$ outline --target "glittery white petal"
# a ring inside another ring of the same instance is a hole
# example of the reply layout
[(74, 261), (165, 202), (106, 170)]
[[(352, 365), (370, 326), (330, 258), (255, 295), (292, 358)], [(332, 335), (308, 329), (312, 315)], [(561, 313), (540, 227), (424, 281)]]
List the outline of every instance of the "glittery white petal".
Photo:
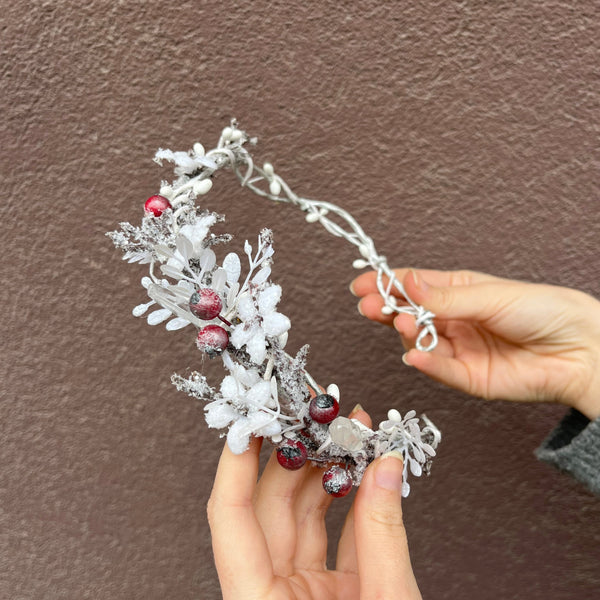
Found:
[(275, 312), (267, 315), (263, 318), (263, 326), (265, 334), (272, 337), (279, 336), (288, 330), (291, 325), (289, 318), (280, 313)]
[(237, 397), (239, 389), (236, 379), (230, 375), (224, 378), (221, 383), (220, 391), (224, 398), (231, 399)]
[(249, 447), (250, 435), (251, 430), (248, 426), (247, 418), (241, 418), (232, 424), (230, 428), (227, 437), (227, 442), (230, 449), (234, 454), (241, 454)]
[(221, 428), (225, 427), (238, 418), (240, 417), (233, 408), (229, 404), (215, 402), (208, 404), (205, 408), (205, 419), (210, 428)]
[(281, 297), (282, 288), (278, 285), (270, 285), (259, 293), (258, 298), (258, 304), (260, 313), (265, 315), (274, 310)]
[(270, 381), (266, 381), (262, 380), (254, 385), (252, 387), (248, 392), (247, 395), (248, 400), (255, 404), (260, 405), (264, 405), (270, 400), (271, 396), (271, 386)]
[(259, 365), (263, 363), (266, 357), (266, 345), (264, 333), (261, 329), (257, 327), (253, 336), (248, 341), (245, 345), (251, 360), (255, 363)]
[(238, 301), (237, 309), (239, 318), (243, 321), (250, 321), (254, 319), (257, 315), (257, 311), (252, 298), (248, 295), (243, 295)]
[(230, 336), (230, 341), (234, 347), (239, 349), (249, 341), (255, 333), (259, 326), (254, 326), (248, 327), (243, 323), (242, 323), (234, 327), (232, 334)]

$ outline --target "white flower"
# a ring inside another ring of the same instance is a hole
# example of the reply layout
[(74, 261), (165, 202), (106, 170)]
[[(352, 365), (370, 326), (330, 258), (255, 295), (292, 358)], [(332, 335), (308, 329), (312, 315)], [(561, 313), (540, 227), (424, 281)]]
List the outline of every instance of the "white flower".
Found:
[(274, 311), (281, 296), (281, 287), (274, 284), (268, 284), (257, 291), (243, 295), (238, 299), (237, 314), (241, 321), (233, 330), (230, 340), (234, 347), (241, 349), (244, 345), (252, 361), (259, 365), (263, 363), (267, 354), (267, 338), (272, 337), (278, 337), (287, 331), (291, 325), (289, 320), (285, 315)]

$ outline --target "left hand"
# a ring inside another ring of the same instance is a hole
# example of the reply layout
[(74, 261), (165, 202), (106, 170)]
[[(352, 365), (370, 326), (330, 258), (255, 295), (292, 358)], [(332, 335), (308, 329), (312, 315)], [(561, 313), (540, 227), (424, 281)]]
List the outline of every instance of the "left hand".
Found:
[[(348, 514), (338, 545), (336, 570), (326, 568), (327, 544), (325, 516), (333, 498), (322, 489), (322, 469), (308, 463), (296, 471), (286, 470), (279, 465), (273, 452), (257, 485), (261, 439), (253, 439), (249, 451), (235, 456), (226, 445), (221, 456), (208, 508), (215, 560), (224, 600), (315, 599), (366, 600), (378, 598), (412, 600), (421, 598), (411, 567), (400, 502), (401, 496), (402, 460), (396, 457), (381, 457), (372, 463), (366, 471), (352, 508)], [(351, 415), (370, 426), (370, 419), (364, 410)]]

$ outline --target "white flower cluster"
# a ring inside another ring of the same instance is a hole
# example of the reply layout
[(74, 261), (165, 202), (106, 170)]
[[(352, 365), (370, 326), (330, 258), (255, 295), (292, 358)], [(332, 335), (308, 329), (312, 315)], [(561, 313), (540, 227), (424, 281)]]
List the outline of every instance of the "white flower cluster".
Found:
[[(266, 229), (260, 233), (255, 249), (247, 240), (244, 247), (247, 267), (243, 268), (239, 254), (230, 251), (219, 261), (218, 245), (232, 239), (227, 235), (216, 236), (210, 229), (223, 218), (214, 213), (196, 206), (197, 200), (211, 189), (213, 172), (226, 167), (232, 168), (249, 188), (263, 196), (276, 197), (281, 193), (297, 199), (312, 221), (319, 221), (336, 235), (341, 235), (339, 225), (328, 225), (325, 216), (329, 211), (341, 211), (335, 205), (320, 203), (317, 207), (295, 196), (269, 163), (258, 170), (244, 146), (249, 140), (246, 134), (233, 125), (224, 130), (216, 148), (207, 153), (199, 143), (189, 152), (158, 151), (154, 160), (174, 162), (177, 179), (171, 184), (163, 182), (159, 194), (147, 199), (141, 226), (121, 223), (121, 230), (108, 233), (116, 246), (123, 250), (125, 260), (149, 265), (149, 273), (141, 281), (149, 299), (132, 309), (135, 316), (145, 315), (150, 326), (164, 323), (168, 330), (178, 330), (191, 325), (195, 329), (198, 348), (212, 357), (220, 356), (227, 372), (217, 391), (209, 386), (203, 375), (194, 372), (188, 379), (175, 374), (172, 381), (179, 389), (207, 402), (205, 410), (209, 427), (227, 430), (227, 442), (233, 453), (242, 453), (247, 449), (251, 436), (269, 438), (281, 451), (281, 465), (295, 469), (306, 458), (327, 465), (344, 465), (342, 475), (357, 486), (369, 461), (388, 450), (400, 450), (405, 458), (404, 495), (410, 490), (406, 480), (409, 471), (416, 476), (427, 470), (440, 438), (439, 431), (424, 417), (425, 426), (421, 429), (414, 410), (402, 417), (393, 409), (375, 432), (355, 420), (338, 416), (340, 395), (337, 386), (331, 384), (325, 394), (305, 369), (306, 347), (294, 359), (284, 352), (291, 321), (276, 309), (282, 294), (281, 287), (270, 280), (273, 249), (271, 232)], [(383, 257), (377, 257), (372, 242), (363, 234), (358, 245), (362, 255), (381, 267)], [(430, 334), (430, 317), (409, 302)], [(266, 193), (257, 186), (261, 180), (269, 187)]]

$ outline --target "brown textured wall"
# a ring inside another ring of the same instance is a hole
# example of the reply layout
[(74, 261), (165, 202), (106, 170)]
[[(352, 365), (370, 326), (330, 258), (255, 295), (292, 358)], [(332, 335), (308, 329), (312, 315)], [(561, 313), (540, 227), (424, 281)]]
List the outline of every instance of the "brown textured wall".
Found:
[[(399, 2), (305, 2), (291, 9), (286, 2), (233, 3), (136, 1), (2, 3), (0, 123), (2, 191), (2, 399), (0, 409), (0, 599), (183, 599), (219, 597), (204, 509), (220, 446), (216, 433), (205, 428), (201, 407), (170, 387), (169, 373), (197, 365), (199, 358), (186, 335), (152, 328), (129, 314), (144, 295), (138, 285), (143, 270), (123, 264), (103, 234), (121, 220), (138, 220), (141, 204), (166, 174), (150, 161), (157, 146), (187, 150), (197, 139), (210, 147), (232, 115), (261, 140), (256, 154), (272, 161), (299, 193), (337, 202), (352, 211), (392, 264), (484, 270), (504, 276), (572, 285), (600, 296), (598, 191), (600, 15), (595, 1)], [(562, 600), (596, 597), (599, 584), (600, 510), (599, 501), (574, 481), (537, 462), (531, 452), (563, 413), (561, 408), (481, 402), (446, 389), (402, 366), (397, 336), (360, 318), (346, 286), (352, 277), (353, 249), (309, 224), (292, 208), (263, 204), (221, 174), (212, 203), (230, 216), (230, 229), (242, 240), (268, 224), (275, 230), (277, 249), (276, 278), (284, 287), (284, 311), (293, 319), (292, 347), (311, 342), (311, 371), (322, 381), (339, 383), (348, 410), (359, 400), (379, 420), (390, 405), (427, 411), (445, 433), (431, 478), (416, 483), (404, 509), (416, 574), (425, 598)], [(348, 503), (341, 501), (331, 521), (334, 532)]]

